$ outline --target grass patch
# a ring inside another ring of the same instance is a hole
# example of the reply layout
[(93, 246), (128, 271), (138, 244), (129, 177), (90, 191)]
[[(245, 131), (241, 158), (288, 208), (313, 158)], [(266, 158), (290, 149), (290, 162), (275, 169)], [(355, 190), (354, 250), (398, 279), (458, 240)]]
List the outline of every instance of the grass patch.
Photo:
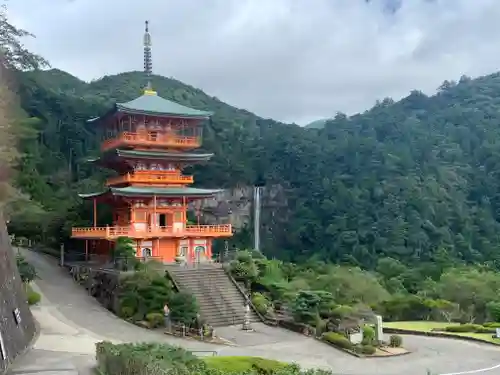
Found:
[(267, 359), (259, 357), (239, 356), (216, 356), (212, 357), (203, 358), (209, 368), (226, 372), (237, 373), (235, 372), (241, 373), (252, 370), (256, 370), (260, 373), (269, 373), (289, 366), (289, 364), (274, 360)]
[(25, 284), (27, 299), (28, 303), (30, 306), (35, 305), (39, 303), (41, 299), (41, 295), (33, 290), (30, 284)]
[(429, 332), (433, 329), (437, 329), (460, 324), (456, 323), (436, 322), (430, 321), (403, 321), (399, 322), (384, 322), (383, 325), (384, 328), (391, 328), (398, 329), (411, 330), (425, 332)]
[(493, 343), (500, 346), (500, 339), (492, 338), (493, 334), (489, 333), (456, 332), (445, 332), (444, 329), (445, 327), (454, 326), (458, 326), (461, 324), (455, 323), (438, 322), (426, 321), (408, 321), (404, 322), (384, 322), (383, 325), (384, 328), (390, 328), (411, 331), (426, 332), (430, 332), (434, 330), (442, 328), (444, 330), (438, 333), (453, 336), (458, 336), (474, 338), (486, 342)]

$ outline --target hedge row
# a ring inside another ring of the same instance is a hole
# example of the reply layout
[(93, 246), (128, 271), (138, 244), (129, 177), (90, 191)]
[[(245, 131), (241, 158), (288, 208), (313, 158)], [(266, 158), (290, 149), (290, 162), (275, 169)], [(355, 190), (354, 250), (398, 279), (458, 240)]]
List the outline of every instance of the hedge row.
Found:
[(305, 373), (297, 366), (258, 357), (227, 357), (221, 356), (209, 357), (202, 359), (183, 349), (164, 344), (151, 343), (137, 344), (123, 344), (115, 345), (109, 342), (101, 342), (96, 345), (97, 370), (102, 375), (189, 375), (193, 374), (202, 375), (241, 374), (254, 375), (332, 375), (330, 371), (318, 370), (309, 370)]
[(196, 368), (204, 369), (204, 363), (191, 353), (184, 350), (184, 349), (167, 345), (153, 343), (133, 344), (123, 344), (115, 345), (109, 342), (101, 342), (96, 344), (96, 351), (97, 367), (99, 372), (104, 375), (163, 375), (167, 372), (182, 374), (197, 373)]
[(392, 333), (396, 334), (409, 335), (426, 336), (433, 337), (450, 338), (477, 342), (494, 345), (496, 346), (500, 345), (500, 340), (499, 343), (484, 340), (484, 339), (468, 336), (464, 336), (456, 334), (450, 333), (431, 331), (422, 331), (405, 329), (391, 328), (383, 328), (384, 333)]

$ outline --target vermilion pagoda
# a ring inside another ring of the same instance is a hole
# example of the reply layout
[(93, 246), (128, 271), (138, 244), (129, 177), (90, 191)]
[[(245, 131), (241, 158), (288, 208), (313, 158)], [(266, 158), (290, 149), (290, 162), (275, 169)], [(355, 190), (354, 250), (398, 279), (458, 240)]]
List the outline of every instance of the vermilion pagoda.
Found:
[[(209, 160), (213, 154), (193, 152), (201, 143), (203, 121), (209, 118), (211, 113), (186, 107), (160, 97), (149, 85), (143, 95), (127, 103), (119, 103), (103, 116), (89, 121), (101, 130), (104, 140), (101, 148), (102, 156), (94, 161), (102, 166), (115, 170), (119, 175), (108, 180), (104, 192), (89, 194), (80, 194), (82, 198), (92, 200), (94, 205), (94, 227), (72, 229), (72, 238), (86, 239), (86, 252), (108, 253), (116, 239), (123, 236), (134, 239), (138, 257), (154, 257), (170, 263), (177, 257), (183, 257), (188, 261), (201, 261), (210, 259), (212, 255), (212, 240), (216, 238), (233, 236), (231, 225), (188, 225), (187, 220), (187, 206), (191, 201), (209, 198), (219, 191), (189, 187), (193, 182), (193, 176), (183, 175), (181, 171), (186, 165)], [(104, 202), (113, 206), (113, 224), (105, 227), (97, 227), (97, 202)], [(150, 74), (151, 64), (146, 46), (149, 34), (146, 28), (145, 47), (145, 72)]]

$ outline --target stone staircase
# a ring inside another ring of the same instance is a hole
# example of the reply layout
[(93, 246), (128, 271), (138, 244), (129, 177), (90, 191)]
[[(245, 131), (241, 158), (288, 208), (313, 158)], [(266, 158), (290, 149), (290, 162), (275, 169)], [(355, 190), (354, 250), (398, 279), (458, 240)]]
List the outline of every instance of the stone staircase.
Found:
[[(245, 313), (245, 302), (246, 298), (223, 269), (220, 264), (213, 264), (188, 266), (170, 265), (166, 266), (167, 272), (174, 281), (180, 290), (193, 294), (197, 299), (200, 309), (200, 314), (208, 323), (214, 327), (218, 327), (243, 324)], [(250, 322), (261, 321), (258, 316), (251, 308), (250, 315)]]

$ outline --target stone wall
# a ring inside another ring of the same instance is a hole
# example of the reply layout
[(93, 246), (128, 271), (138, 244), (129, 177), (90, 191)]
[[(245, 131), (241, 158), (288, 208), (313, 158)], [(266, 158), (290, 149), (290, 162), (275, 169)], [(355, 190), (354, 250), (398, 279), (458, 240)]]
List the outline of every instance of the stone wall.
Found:
[(34, 320), (28, 305), (26, 296), (17, 268), (15, 258), (15, 254), (10, 244), (10, 241), (3, 218), (0, 215), (0, 331), (1, 337), (0, 344), (4, 344), (0, 350), (0, 374), (4, 373), (11, 362), (21, 353), (26, 349), (34, 337), (36, 332)]

